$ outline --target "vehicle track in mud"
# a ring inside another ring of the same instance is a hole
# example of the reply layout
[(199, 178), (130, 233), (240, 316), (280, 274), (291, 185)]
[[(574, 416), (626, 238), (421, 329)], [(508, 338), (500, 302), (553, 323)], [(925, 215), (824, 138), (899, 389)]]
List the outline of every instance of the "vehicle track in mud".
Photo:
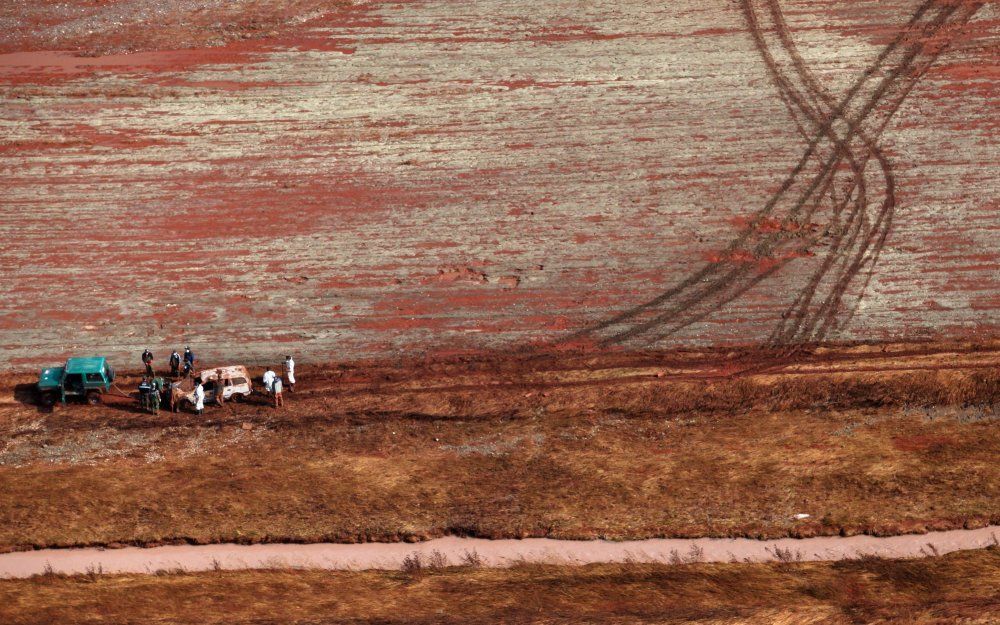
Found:
[[(863, 396), (839, 398), (844, 405), (869, 404), (871, 400), (860, 387), (891, 389), (895, 378), (923, 374), (987, 375), (1000, 364), (1000, 353), (993, 344), (970, 347), (905, 345), (884, 347), (886, 351), (821, 350), (811, 354), (801, 352), (790, 360), (782, 350), (735, 353), (627, 353), (595, 355), (558, 354), (416, 362), (410, 363), (302, 365), (299, 372), (302, 384), (290, 398), (287, 410), (273, 411), (266, 396), (256, 394), (248, 403), (227, 403), (223, 409), (210, 408), (203, 418), (184, 411), (173, 413), (163, 409), (154, 419), (138, 410), (137, 396), (107, 396), (103, 405), (94, 407), (71, 405), (47, 414), (34, 405), (32, 374), (18, 375), (2, 390), (10, 399), (0, 404), (0, 434), (8, 431), (15, 423), (30, 423), (40, 418), (52, 428), (68, 431), (87, 431), (100, 426), (123, 431), (189, 426), (212, 428), (247, 423), (306, 427), (311, 424), (343, 421), (357, 423), (403, 420), (425, 422), (461, 419), (510, 418), (533, 411), (548, 393), (584, 392), (601, 389), (657, 387), (678, 388), (687, 385), (794, 384), (807, 379), (812, 386), (838, 380), (853, 383)], [(469, 408), (452, 409), (448, 403), (433, 407), (436, 400), (451, 397), (469, 397)], [(138, 382), (138, 371), (129, 376), (122, 373), (121, 384), (128, 389)], [(257, 368), (251, 371), (256, 380), (264, 370)], [(507, 398), (488, 408), (483, 402), (492, 401)], [(655, 409), (669, 412), (669, 406), (659, 405)], [(585, 401), (577, 409), (585, 410)]]
[[(808, 118), (815, 132), (825, 130), (827, 138), (835, 144), (841, 157), (849, 161), (853, 177), (849, 180), (841, 200), (837, 200), (835, 182), (836, 172), (832, 171), (814, 203), (814, 208), (829, 195), (834, 204), (831, 208), (830, 228), (836, 228), (848, 203), (853, 204), (846, 223), (839, 227), (823, 264), (782, 316), (783, 320), (794, 319), (787, 331), (782, 321), (771, 338), (773, 342), (785, 342), (799, 338), (810, 340), (808, 329), (804, 336), (796, 337), (803, 323), (809, 323), (807, 316), (808, 308), (824, 275), (839, 259), (845, 229), (850, 231), (849, 247), (855, 242), (865, 221), (869, 185), (865, 181), (869, 159), (875, 158), (878, 162), (884, 185), (882, 192), (884, 198), (879, 218), (884, 220), (887, 233), (895, 203), (895, 180), (889, 163), (881, 151), (863, 129), (850, 124), (850, 120), (840, 117), (864, 144), (867, 152), (859, 157), (851, 150), (849, 137), (845, 144), (831, 127), (825, 127), (823, 115), (832, 116), (837, 105), (832, 96), (825, 90), (807, 66), (792, 38), (777, 0), (767, 0), (768, 14), (780, 43), (780, 51), (787, 55), (795, 71), (791, 77), (783, 71), (765, 41), (765, 31), (759, 27), (752, 0), (742, 2), (748, 24), (753, 24), (754, 39), (775, 81), (784, 93), (783, 99), (807, 142), (811, 137), (799, 124), (795, 108)], [(797, 86), (791, 84), (795, 76), (801, 84)], [(825, 301), (829, 302), (836, 297), (832, 292)], [(817, 313), (812, 319), (813, 324), (818, 317)], [(822, 335), (813, 338), (821, 339)]]
[[(925, 0), (910, 20), (836, 106), (805, 65), (792, 40), (777, 0), (768, 0), (764, 9), (754, 0), (742, 0), (741, 5), (751, 33), (796, 127), (808, 140), (808, 147), (795, 167), (766, 205), (752, 216), (749, 226), (727, 246), (721, 257), (656, 298), (572, 334), (558, 342), (591, 339), (602, 345), (625, 343), (641, 337), (649, 345), (709, 316), (795, 260), (813, 255), (809, 248), (833, 231), (830, 248), (810, 280), (801, 289), (770, 337), (772, 344), (790, 346), (823, 340), (837, 327), (837, 317), (848, 288), (866, 264), (869, 269), (845, 323), (855, 314), (891, 227), (895, 206), (895, 183), (889, 162), (875, 143), (912, 89), (948, 46), (949, 36), (969, 22), (985, 3)], [(868, 188), (872, 185), (864, 179), (871, 159), (877, 160), (883, 180), (881, 206), (869, 216)], [(761, 18), (770, 20), (779, 42), (776, 46), (794, 68), (793, 77), (776, 60)], [(834, 195), (839, 164), (846, 159), (853, 175), (839, 200)], [(813, 218), (828, 212), (827, 224), (804, 236), (787, 236), (786, 226), (796, 232), (810, 228)], [(807, 167), (812, 160), (819, 161), (819, 170), (807, 178)], [(833, 203), (828, 211), (820, 211), (828, 193)], [(767, 261), (767, 267), (754, 271), (759, 260)], [(777, 234), (761, 227), (777, 224)], [(813, 129), (809, 132), (803, 125), (800, 114)]]

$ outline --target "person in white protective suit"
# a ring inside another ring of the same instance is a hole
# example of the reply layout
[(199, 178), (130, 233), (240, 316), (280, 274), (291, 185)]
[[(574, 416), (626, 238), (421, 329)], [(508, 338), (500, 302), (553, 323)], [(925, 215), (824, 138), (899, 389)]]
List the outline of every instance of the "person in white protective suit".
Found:
[(200, 378), (196, 383), (194, 391), (195, 403), (195, 410), (198, 415), (202, 415), (204, 408), (205, 392), (202, 384)]
[(283, 371), (284, 377), (287, 381), (288, 391), (294, 393), (295, 379), (294, 373), (295, 365), (291, 355), (287, 355), (283, 365)]
[(273, 384), (276, 377), (276, 374), (269, 366), (263, 375), (262, 379), (266, 392), (270, 395), (273, 391)]

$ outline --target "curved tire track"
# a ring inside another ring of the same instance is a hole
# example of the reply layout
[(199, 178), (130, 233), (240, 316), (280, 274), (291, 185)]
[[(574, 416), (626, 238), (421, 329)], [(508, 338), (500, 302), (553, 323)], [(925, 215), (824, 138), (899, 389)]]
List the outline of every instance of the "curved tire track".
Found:
[[(847, 209), (844, 231), (833, 237), (832, 246), (785, 314), (771, 338), (778, 345), (793, 345), (820, 340), (836, 327), (837, 314), (850, 284), (867, 263), (869, 269), (861, 292), (871, 279), (872, 270), (891, 227), (895, 202), (895, 184), (889, 164), (875, 143), (912, 89), (946, 47), (954, 30), (965, 25), (985, 3), (926, 0), (900, 32), (836, 105), (824, 93), (795, 49), (777, 3), (771, 1), (764, 13), (750, 0), (741, 1), (752, 34), (795, 124), (803, 130), (802, 117), (813, 127), (813, 134), (802, 157), (770, 200), (753, 217), (749, 227), (728, 245), (719, 262), (711, 263), (660, 296), (579, 331), (557, 342), (589, 339), (604, 345), (628, 342), (640, 338), (651, 344), (711, 315), (797, 258), (811, 255), (809, 248), (819, 243), (826, 232), (799, 236), (761, 231), (764, 221), (805, 224), (821, 211), (825, 195), (833, 196), (839, 163), (847, 159), (854, 176), (842, 198), (834, 200), (827, 218), (835, 226)], [(866, 210), (868, 182), (862, 178), (874, 157), (884, 176), (881, 207), (870, 216)], [(771, 20), (778, 35), (778, 46), (770, 46), (760, 23), (761, 16)], [(796, 72), (788, 74), (774, 59), (774, 50), (783, 53)], [(769, 268), (757, 270), (754, 260), (772, 260)], [(818, 160), (818, 170), (808, 174), (811, 161)]]

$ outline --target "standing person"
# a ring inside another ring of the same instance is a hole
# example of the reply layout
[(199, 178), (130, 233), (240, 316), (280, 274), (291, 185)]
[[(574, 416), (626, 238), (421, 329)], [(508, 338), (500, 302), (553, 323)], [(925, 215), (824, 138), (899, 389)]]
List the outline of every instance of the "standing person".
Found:
[(203, 415), (205, 394), (200, 377), (196, 381), (196, 385), (194, 391), (196, 415)]
[(262, 379), (266, 392), (271, 393), (273, 392), (273, 384), (275, 380), (276, 376), (275, 372), (269, 367), (268, 367), (263, 375)]
[(149, 396), (149, 402), (150, 412), (155, 415), (157, 415), (161, 404), (162, 387), (159, 381), (161, 379), (155, 379), (152, 384), (152, 391)]
[(275, 409), (276, 407), (283, 406), (282, 387), (282, 380), (280, 377), (276, 377), (273, 382), (272, 389), (273, 387), (274, 404)]
[(294, 370), (295, 364), (291, 355), (287, 355), (283, 365), (283, 374), (287, 377), (289, 391), (294, 393), (294, 387), (295, 383)]
[(225, 387), (223, 381), (223, 373), (221, 368), (216, 370), (216, 400), (221, 407), (224, 403), (224, 393)]
[(177, 351), (174, 349), (170, 356), (169, 361), (170, 371), (171, 369), (171, 376), (176, 379), (179, 375), (180, 366), (181, 362), (181, 358)]
[(150, 377), (154, 376), (154, 372), (152, 366), (153, 356), (150, 350), (147, 347), (143, 352), (141, 358), (143, 363), (145, 367), (145, 371), (146, 375)]
[(140, 406), (144, 411), (148, 411), (150, 407), (150, 396), (153, 391), (153, 387), (148, 377), (144, 375), (138, 387)]
[(194, 371), (195, 357), (189, 346), (184, 348), (185, 350), (183, 358), (184, 362), (187, 366), (186, 368), (190, 371)]
[(182, 405), (182, 401), (187, 395), (182, 388), (183, 382), (174, 382), (169, 385), (167, 391), (167, 400), (170, 410), (175, 413), (179, 411)]

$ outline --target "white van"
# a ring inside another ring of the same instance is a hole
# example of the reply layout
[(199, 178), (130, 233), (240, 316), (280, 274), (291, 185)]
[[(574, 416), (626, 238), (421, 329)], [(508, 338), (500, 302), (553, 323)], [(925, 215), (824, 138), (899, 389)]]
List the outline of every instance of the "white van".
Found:
[[(221, 373), (221, 384), (223, 401), (235, 400), (239, 401), (253, 393), (251, 378), (245, 366), (224, 366), (203, 370), (197, 377), (201, 380), (205, 394), (205, 403), (217, 403), (217, 393), (220, 387), (219, 377)], [(189, 381), (182, 381), (173, 384), (171, 388), (179, 390), (183, 388), (179, 397), (180, 403), (187, 402), (194, 405), (195, 401), (193, 387)]]

